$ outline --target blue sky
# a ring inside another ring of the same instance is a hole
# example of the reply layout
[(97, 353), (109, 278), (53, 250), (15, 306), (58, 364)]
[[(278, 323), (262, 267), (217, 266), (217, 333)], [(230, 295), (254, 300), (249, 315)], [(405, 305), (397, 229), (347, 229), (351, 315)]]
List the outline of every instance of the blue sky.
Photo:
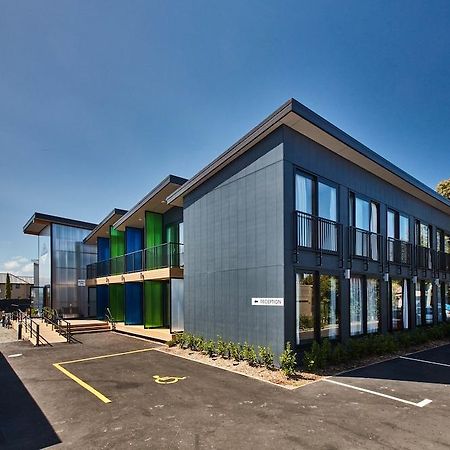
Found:
[(190, 177), (290, 97), (295, 98), (431, 187), (450, 175), (450, 1), (244, 1), (98, 1), (31, 1), (1, 0), (0, 11), (0, 269), (26, 274), (30, 269), (29, 260), (37, 255), (37, 238), (22, 235), (22, 227), (35, 210), (97, 223), (114, 207), (128, 209), (168, 173)]

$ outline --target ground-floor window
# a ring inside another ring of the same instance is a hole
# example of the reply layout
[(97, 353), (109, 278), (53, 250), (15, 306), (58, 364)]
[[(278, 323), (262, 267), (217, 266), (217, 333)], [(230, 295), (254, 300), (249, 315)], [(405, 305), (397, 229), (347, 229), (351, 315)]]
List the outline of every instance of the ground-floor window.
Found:
[(326, 337), (330, 339), (336, 339), (339, 335), (339, 325), (340, 321), (338, 304), (339, 294), (339, 280), (336, 276), (328, 275), (320, 275), (320, 283), (319, 287), (320, 297), (320, 310), (321, 338)]
[(367, 278), (367, 290), (366, 288), (367, 296), (367, 333), (375, 333), (379, 331), (380, 315), (380, 283), (378, 279), (371, 278)]
[(400, 330), (408, 328), (409, 321), (408, 318), (408, 283), (406, 279), (393, 279), (391, 283), (390, 295), (391, 311), (391, 328), (393, 331)]
[(443, 320), (442, 300), (443, 292), (443, 286), (440, 282), (437, 286), (436, 290), (436, 294), (437, 314), (437, 318), (438, 322), (442, 322)]
[(422, 311), (422, 294), (421, 283), (417, 283), (415, 289), (415, 300), (416, 320), (416, 326), (420, 326), (423, 324)]
[(351, 336), (363, 334), (364, 330), (363, 329), (363, 279), (360, 277), (352, 277), (350, 280), (350, 332)]
[(433, 289), (432, 282), (430, 281), (425, 281), (424, 284), (423, 300), (425, 312), (425, 323), (428, 324), (433, 324)]
[(450, 283), (446, 283), (444, 286), (445, 298), (445, 320), (449, 322), (450, 322)]
[(314, 277), (313, 273), (296, 273), (296, 312), (297, 322), (296, 326), (297, 332), (297, 344), (311, 342), (314, 338), (314, 304), (313, 300), (314, 296)]
[(339, 337), (340, 318), (339, 297), (339, 278), (333, 275), (321, 274), (314, 272), (298, 272), (296, 275), (296, 332), (298, 345), (309, 343), (316, 339), (326, 338), (335, 339)]

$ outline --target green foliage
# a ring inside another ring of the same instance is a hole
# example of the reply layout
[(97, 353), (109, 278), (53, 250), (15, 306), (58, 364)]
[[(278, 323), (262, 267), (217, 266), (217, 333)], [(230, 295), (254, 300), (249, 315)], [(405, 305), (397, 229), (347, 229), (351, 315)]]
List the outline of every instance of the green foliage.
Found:
[(221, 357), (223, 358), (228, 357), (228, 347), (227, 343), (224, 342), (220, 336), (218, 337), (217, 346), (217, 354)]
[(419, 328), (412, 330), (406, 330), (392, 334), (382, 335), (369, 335), (350, 339), (347, 343), (343, 344), (339, 343), (331, 344), (329, 340), (325, 339), (320, 344), (315, 341), (312, 345), (309, 351), (305, 351), (303, 357), (303, 365), (305, 369), (311, 371), (323, 369), (330, 365), (335, 365), (344, 363), (350, 361), (357, 361), (366, 357), (383, 355), (395, 353), (400, 350), (405, 350), (415, 345), (421, 345), (431, 340), (440, 340), (450, 337), (450, 323), (443, 323), (441, 324), (427, 328)]
[(282, 353), (280, 357), (280, 367), (283, 372), (286, 376), (291, 377), (295, 374), (296, 364), (296, 356), (294, 351), (292, 350), (290, 342), (287, 342), (285, 350)]
[(437, 184), (436, 189), (437, 192), (441, 195), (449, 199), (450, 199), (450, 179), (446, 179), (448, 180), (443, 180)]
[(268, 369), (272, 369), (274, 365), (274, 355), (270, 348), (271, 347), (265, 347), (259, 346), (258, 348), (259, 358), (259, 363)]
[(6, 276), (5, 294), (5, 298), (9, 300), (10, 298), (11, 300), (11, 286), (10, 275), (8, 272)]
[(254, 348), (252, 347), (251, 346), (248, 350), (247, 359), (248, 364), (251, 366), (255, 367), (259, 365), (259, 362), (257, 354)]

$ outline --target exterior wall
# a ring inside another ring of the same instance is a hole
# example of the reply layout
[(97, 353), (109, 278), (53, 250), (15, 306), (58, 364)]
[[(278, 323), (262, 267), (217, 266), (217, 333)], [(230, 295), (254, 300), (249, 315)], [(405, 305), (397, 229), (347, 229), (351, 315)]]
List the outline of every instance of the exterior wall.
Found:
[[(78, 287), (78, 279), (86, 280), (86, 266), (96, 261), (96, 247), (81, 243), (90, 231), (84, 229), (56, 224), (52, 224), (51, 239), (51, 275), (52, 297), (51, 306), (66, 316), (88, 316), (88, 287)], [(42, 272), (42, 265), (40, 265), (40, 275)]]
[[(14, 283), (11, 283), (11, 299), (29, 299), (31, 295), (31, 291), (32, 285), (23, 283), (18, 284)], [(0, 299), (5, 299), (6, 291), (6, 283), (0, 283)]]
[[(286, 338), (295, 343), (295, 275), (295, 270), (315, 270), (339, 275), (341, 284), (341, 331), (343, 340), (349, 337), (349, 281), (344, 279), (344, 269), (350, 266), (347, 252), (348, 242), (346, 228), (349, 224), (349, 195), (351, 191), (366, 196), (380, 204), (380, 234), (387, 236), (387, 208), (393, 209), (409, 216), (410, 220), (409, 240), (414, 241), (414, 220), (419, 219), (426, 223), (433, 225), (432, 238), (436, 233), (436, 227), (450, 232), (450, 219), (448, 215), (424, 203), (400, 189), (390, 184), (287, 127), (284, 127), (284, 139), (285, 235), (285, 286)], [(292, 257), (295, 246), (295, 223), (293, 215), (295, 208), (295, 187), (294, 180), (296, 168), (338, 184), (338, 221), (344, 226), (343, 259), (343, 266), (337, 256), (325, 256), (318, 267), (316, 255), (309, 251), (301, 252), (300, 263), (296, 264)], [(396, 277), (409, 279), (409, 298), (410, 324), (414, 327), (414, 287), (410, 281), (412, 275), (409, 268), (401, 268), (399, 273), (397, 267), (390, 266), (390, 278)], [(381, 321), (382, 331), (386, 332), (389, 327), (389, 308), (388, 295), (389, 283), (381, 281)], [(365, 274), (382, 279), (379, 263), (371, 262), (366, 271), (362, 261), (353, 260), (351, 264), (351, 274)], [(429, 271), (418, 271), (418, 279), (433, 279), (433, 273)]]
[(267, 137), (250, 151), (235, 161), (187, 196), (184, 200), (185, 265), (184, 279), (185, 331), (216, 340), (218, 335), (226, 340), (257, 345), (270, 345), (275, 353), (280, 353), (284, 345), (284, 312), (282, 307), (262, 306), (251, 306), (251, 297), (284, 297), (284, 265), (283, 244), (284, 240), (283, 205), (283, 156), (282, 133), (279, 129)]

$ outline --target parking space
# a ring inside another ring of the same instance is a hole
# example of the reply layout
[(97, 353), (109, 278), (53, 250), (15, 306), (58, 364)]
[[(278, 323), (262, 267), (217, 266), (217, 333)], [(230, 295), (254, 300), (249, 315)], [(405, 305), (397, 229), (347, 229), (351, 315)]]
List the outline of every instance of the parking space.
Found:
[[(102, 448), (106, 447), (171, 448), (272, 448), (277, 445), (286, 448), (446, 448), (450, 442), (445, 418), (449, 416), (447, 375), (443, 374), (444, 366), (437, 366), (439, 373), (427, 363), (398, 359), (345, 373), (329, 380), (358, 387), (362, 390), (323, 381), (291, 391), (239, 375), (160, 352), (156, 344), (110, 333), (82, 336), (82, 344), (58, 346), (52, 349), (38, 349), (16, 344), (5, 344), (0, 349), (34, 402), (32, 418), (41, 417), (48, 420), (46, 446), (49, 442), (62, 447)], [(40, 448), (33, 444), (33, 423), (27, 425), (28, 415), (14, 412), (23, 423), (20, 448)], [(445, 360), (446, 348), (410, 356), (418, 359), (428, 359), (438, 362)], [(4, 443), (17, 441), (18, 435), (5, 436)], [(416, 405), (425, 399), (433, 401), (422, 407)], [(101, 394), (108, 402), (102, 401), (90, 388)], [(23, 356), (8, 359), (8, 355), (19, 353)], [(69, 372), (69, 376), (58, 368), (55, 363)], [(11, 398), (10, 407), (19, 400)]]

